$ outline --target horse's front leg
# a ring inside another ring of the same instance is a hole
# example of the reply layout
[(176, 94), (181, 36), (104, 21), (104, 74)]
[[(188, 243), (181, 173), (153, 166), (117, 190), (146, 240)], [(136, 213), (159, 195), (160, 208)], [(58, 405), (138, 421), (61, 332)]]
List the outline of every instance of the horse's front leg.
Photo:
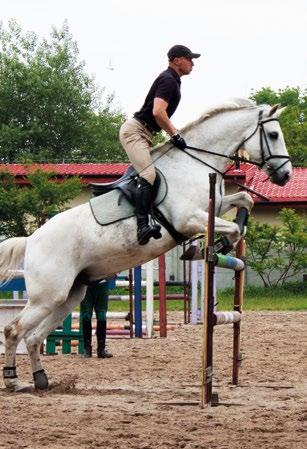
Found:
[(248, 193), (244, 192), (239, 192), (234, 194), (225, 196), (222, 197), (219, 215), (222, 216), (234, 207), (239, 208), (243, 207), (247, 209), (247, 210), (250, 215), (251, 210), (253, 207), (254, 203), (251, 197)]
[[(189, 236), (193, 236), (197, 234), (203, 234), (207, 232), (208, 216), (208, 212), (198, 210), (189, 217), (184, 223), (180, 223), (180, 228), (178, 225), (177, 229), (185, 235)], [(215, 232), (220, 233), (226, 236), (232, 246), (236, 244), (240, 238), (240, 231), (238, 226), (236, 223), (225, 220), (215, 216)]]
[[(226, 244), (222, 244), (223, 249), (227, 248), (227, 251), (236, 246), (240, 238), (240, 228), (236, 223), (225, 220), (215, 216), (215, 232), (221, 234), (227, 238)], [(181, 224), (180, 232), (186, 235), (191, 236), (198, 234), (203, 234), (207, 232), (208, 217), (208, 213), (200, 210), (196, 212), (186, 220), (186, 222)], [(194, 254), (195, 250), (195, 247), (193, 247), (191, 252), (189, 248), (187, 251), (181, 258), (186, 260), (191, 259), (200, 258)], [(203, 258), (203, 255), (200, 256)]]

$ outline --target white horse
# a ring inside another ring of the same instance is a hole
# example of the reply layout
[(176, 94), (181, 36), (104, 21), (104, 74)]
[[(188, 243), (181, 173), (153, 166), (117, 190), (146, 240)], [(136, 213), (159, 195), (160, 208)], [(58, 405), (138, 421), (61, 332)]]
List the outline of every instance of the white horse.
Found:
[[(48, 387), (48, 380), (40, 360), (40, 345), (50, 332), (55, 329), (84, 297), (86, 288), (76, 277), (81, 273), (91, 280), (111, 277), (117, 273), (155, 258), (177, 245), (166, 229), (162, 229), (162, 239), (152, 240), (143, 247), (137, 243), (135, 217), (106, 226), (100, 226), (93, 218), (89, 203), (85, 203), (55, 216), (30, 236), (8, 239), (0, 244), (0, 281), (9, 278), (11, 272), (24, 260), (24, 274), (29, 301), (16, 319), (5, 328), (5, 355), (4, 382), (7, 388), (17, 391), (25, 390), (25, 385), (19, 383), (16, 373), (16, 345), (24, 338), (31, 361), (35, 387), (42, 390)], [(242, 147), (248, 152), (251, 160), (261, 166), (274, 184), (283, 185), (290, 179), (292, 170), (278, 118), (280, 111), (277, 107), (256, 106), (247, 100), (237, 100), (231, 103), (210, 109), (197, 120), (180, 131), (189, 145), (206, 151), (190, 150), (182, 151), (172, 147), (169, 142), (157, 147), (153, 152), (155, 164), (165, 176), (168, 186), (168, 195), (159, 207), (178, 232), (190, 237), (206, 231), (209, 182), (208, 172), (218, 172), (217, 181), (216, 212), (221, 216), (234, 207), (245, 207), (250, 211), (254, 203), (246, 192), (223, 196), (223, 173), (228, 160), (212, 152), (231, 157)], [(216, 231), (226, 236), (230, 244), (235, 246), (241, 235), (237, 224), (216, 217)]]

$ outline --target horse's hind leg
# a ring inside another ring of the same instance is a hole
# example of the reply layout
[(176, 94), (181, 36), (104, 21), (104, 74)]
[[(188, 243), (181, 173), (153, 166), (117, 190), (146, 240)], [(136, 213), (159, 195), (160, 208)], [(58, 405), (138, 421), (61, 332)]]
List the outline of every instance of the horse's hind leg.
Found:
[(31, 386), (22, 384), (18, 380), (16, 370), (16, 350), (17, 346), (27, 331), (37, 324), (47, 316), (50, 310), (47, 308), (42, 306), (32, 305), (28, 303), (19, 315), (8, 325), (4, 328), (5, 344), (5, 365), (3, 371), (4, 383), (7, 388), (17, 391), (27, 389)]
[[(55, 305), (57, 307), (65, 302), (68, 292), (67, 294), (63, 293), (54, 299), (53, 304), (45, 304), (40, 302), (38, 297), (34, 300), (32, 297), (31, 299), (19, 315), (13, 322), (6, 326), (4, 330), (5, 342), (5, 366), (3, 370), (4, 383), (7, 388), (17, 391), (21, 391), (29, 388), (31, 386), (21, 384), (18, 380), (16, 372), (16, 349), (18, 344), (26, 333), (37, 327), (54, 309)], [(40, 295), (44, 295), (42, 291)]]
[(85, 286), (76, 283), (71, 290), (65, 303), (59, 306), (34, 329), (26, 333), (24, 338), (26, 343), (31, 362), (35, 388), (40, 390), (48, 388), (48, 378), (42, 366), (40, 358), (40, 346), (43, 341), (66, 317), (73, 309), (77, 305), (78, 305), (85, 295)]

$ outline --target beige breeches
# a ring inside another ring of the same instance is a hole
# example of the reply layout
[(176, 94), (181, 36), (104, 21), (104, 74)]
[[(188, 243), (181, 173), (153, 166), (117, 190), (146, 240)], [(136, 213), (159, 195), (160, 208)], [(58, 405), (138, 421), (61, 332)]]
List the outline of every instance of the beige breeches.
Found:
[(150, 153), (152, 149), (152, 134), (140, 123), (135, 119), (133, 118), (128, 120), (121, 126), (119, 135), (120, 141), (127, 154), (130, 161), (141, 177), (145, 178), (152, 186), (156, 176), (154, 165), (153, 165)]

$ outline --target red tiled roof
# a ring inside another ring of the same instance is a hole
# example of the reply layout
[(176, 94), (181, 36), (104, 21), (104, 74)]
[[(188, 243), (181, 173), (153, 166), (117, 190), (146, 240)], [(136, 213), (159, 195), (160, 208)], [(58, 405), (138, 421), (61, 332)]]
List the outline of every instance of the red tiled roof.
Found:
[[(249, 164), (241, 164), (240, 170), (233, 169), (228, 172), (226, 177), (229, 181), (236, 180), (240, 183), (246, 185), (260, 194), (268, 198), (269, 202), (252, 194), (255, 203), (269, 204), (276, 203), (307, 203), (307, 168), (294, 168), (292, 178), (285, 186), (281, 187), (277, 186), (266, 179), (267, 175), (256, 167)], [(93, 182), (110, 182), (113, 178), (117, 179), (124, 174), (129, 164), (123, 163), (88, 163), (80, 164), (32, 164), (30, 170), (34, 170), (38, 168), (42, 170), (55, 172), (59, 177), (79, 175), (86, 183)], [(26, 183), (25, 178), (29, 170), (29, 166), (26, 167), (22, 164), (0, 164), (0, 171), (7, 170), (17, 177), (21, 177), (25, 180), (21, 183)]]
[[(293, 168), (293, 174), (291, 180), (286, 185), (281, 187), (274, 184), (269, 180), (267, 180), (267, 176), (263, 171), (252, 165), (248, 164), (242, 164), (239, 170), (232, 169), (232, 170), (228, 172), (228, 180), (237, 177), (238, 182), (243, 184), (262, 195), (268, 198), (270, 204), (275, 203), (307, 203), (307, 168)], [(254, 194), (252, 194), (253, 200), (257, 203), (268, 203), (268, 202)]]
[(72, 176), (76, 175), (83, 176), (112, 176), (117, 177), (123, 175), (129, 164), (121, 163), (84, 163), (68, 164), (32, 164), (26, 167), (22, 164), (0, 164), (0, 171), (4, 170), (8, 171), (16, 176), (25, 176), (29, 171), (33, 171), (37, 169), (40, 169), (44, 171), (52, 171), (61, 176)]

